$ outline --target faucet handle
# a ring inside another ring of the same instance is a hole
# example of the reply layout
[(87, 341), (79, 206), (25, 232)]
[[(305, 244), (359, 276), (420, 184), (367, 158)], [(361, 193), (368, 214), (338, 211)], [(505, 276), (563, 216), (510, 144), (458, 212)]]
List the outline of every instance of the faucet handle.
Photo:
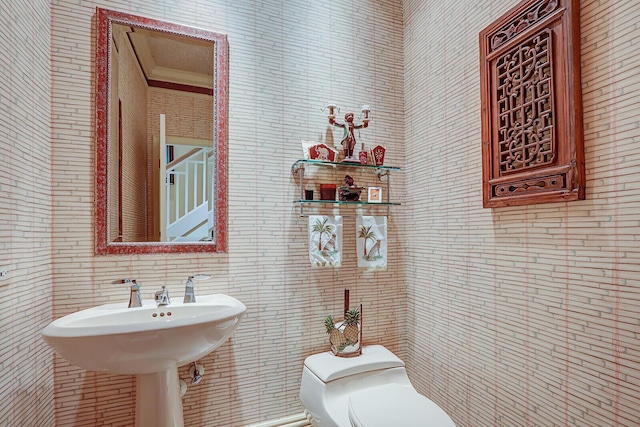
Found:
[(140, 289), (140, 284), (134, 279), (125, 279), (125, 283), (128, 283), (130, 286), (132, 291), (139, 291)]
[(185, 283), (185, 293), (183, 303), (195, 303), (196, 299), (194, 289), (195, 283), (194, 281), (210, 279), (211, 275), (199, 274), (189, 276)]
[(163, 285), (161, 290), (156, 292), (154, 298), (157, 306), (163, 305), (167, 305), (171, 303), (171, 302), (168, 291), (164, 285)]
[(123, 283), (130, 287), (132, 291), (133, 290), (139, 290), (140, 288), (140, 286), (135, 279), (127, 278), (120, 280), (112, 282), (115, 283)]
[(135, 279), (123, 279), (124, 283), (130, 286), (130, 298), (128, 308), (136, 307), (141, 307), (142, 305), (141, 297), (140, 292), (140, 286)]

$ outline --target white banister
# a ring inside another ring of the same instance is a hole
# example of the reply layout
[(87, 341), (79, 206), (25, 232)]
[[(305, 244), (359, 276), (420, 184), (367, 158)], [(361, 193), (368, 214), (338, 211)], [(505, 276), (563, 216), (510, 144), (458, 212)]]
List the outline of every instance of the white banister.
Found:
[(165, 205), (166, 213), (166, 241), (194, 241), (206, 239), (209, 235), (210, 217), (212, 213), (212, 201), (210, 196), (212, 192), (211, 172), (212, 164), (211, 148), (197, 148), (168, 165), (164, 178), (167, 183), (174, 181), (172, 185), (166, 185), (165, 197), (167, 201)]
[(163, 207), (167, 205), (168, 199), (166, 198), (168, 182), (165, 178), (166, 176), (166, 166), (167, 162), (166, 155), (166, 118), (165, 114), (160, 114), (160, 126), (159, 157), (159, 171), (160, 193), (160, 230), (160, 241), (167, 241), (166, 229), (168, 220), (165, 214)]

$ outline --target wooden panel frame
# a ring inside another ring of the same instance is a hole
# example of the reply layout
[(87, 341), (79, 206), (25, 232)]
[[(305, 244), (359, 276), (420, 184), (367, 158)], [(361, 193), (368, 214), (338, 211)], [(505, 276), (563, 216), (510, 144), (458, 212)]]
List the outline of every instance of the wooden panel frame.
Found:
[(524, 0), (480, 33), (481, 107), (483, 171), (483, 204), (485, 208), (580, 200), (585, 198), (585, 176), (580, 69), (580, 29), (579, 0)]

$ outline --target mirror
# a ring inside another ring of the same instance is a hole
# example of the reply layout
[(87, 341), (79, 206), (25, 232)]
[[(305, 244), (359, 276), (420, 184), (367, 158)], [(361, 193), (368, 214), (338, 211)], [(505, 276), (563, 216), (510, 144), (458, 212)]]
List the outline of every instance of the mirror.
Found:
[(96, 254), (120, 254), (218, 252), (226, 252), (227, 196), (227, 83), (228, 46), (226, 36), (213, 32), (104, 9), (97, 8), (96, 87)]

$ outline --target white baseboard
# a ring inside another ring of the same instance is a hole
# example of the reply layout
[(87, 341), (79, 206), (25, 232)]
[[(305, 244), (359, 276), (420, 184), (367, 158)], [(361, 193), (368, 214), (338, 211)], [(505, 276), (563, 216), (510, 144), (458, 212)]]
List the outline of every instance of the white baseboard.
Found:
[(246, 427), (312, 427), (312, 425), (306, 417), (304, 413), (296, 415), (287, 417), (275, 420), (266, 421), (248, 426)]

